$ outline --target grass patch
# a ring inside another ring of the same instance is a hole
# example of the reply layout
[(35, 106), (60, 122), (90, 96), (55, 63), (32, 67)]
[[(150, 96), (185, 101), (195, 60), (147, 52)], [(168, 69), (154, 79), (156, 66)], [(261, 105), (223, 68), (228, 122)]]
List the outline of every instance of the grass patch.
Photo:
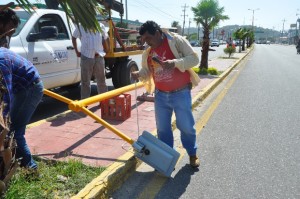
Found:
[(212, 75), (218, 75), (218, 70), (217, 69), (213, 67), (209, 67), (207, 70), (208, 73)]
[(209, 67), (208, 69), (204, 68), (200, 69), (199, 67), (193, 67), (192, 69), (198, 74), (205, 75), (209, 75), (207, 74), (214, 75), (219, 75), (223, 72), (218, 71), (217, 69), (213, 67)]
[(11, 180), (8, 189), (4, 195), (4, 199), (16, 199), (14, 198), (23, 199), (38, 199), (69, 198), (75, 195), (96, 177), (100, 175), (105, 169), (104, 167), (93, 167), (84, 165), (81, 161), (72, 159), (67, 162), (59, 162), (49, 163), (41, 160), (37, 160), (38, 168), (39, 166), (38, 172), (33, 172), (26, 169), (19, 168)]
[(226, 59), (240, 59), (237, 57), (221, 57), (219, 58)]

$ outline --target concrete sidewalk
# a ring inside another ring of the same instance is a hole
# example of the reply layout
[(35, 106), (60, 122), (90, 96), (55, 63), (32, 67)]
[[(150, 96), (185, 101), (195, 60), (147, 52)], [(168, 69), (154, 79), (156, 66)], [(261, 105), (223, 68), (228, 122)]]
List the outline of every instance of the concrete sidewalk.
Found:
[[(135, 170), (140, 163), (134, 156), (132, 150), (131, 145), (126, 142), (94, 120), (80, 112), (67, 111), (48, 119), (37, 122), (28, 126), (26, 137), (29, 147), (34, 155), (43, 158), (58, 160), (63, 161), (72, 158), (78, 158), (84, 163), (93, 166), (103, 166), (108, 168), (104, 172), (90, 183), (78, 194), (73, 198), (101, 198), (106, 196), (109, 191), (114, 189), (125, 180), (128, 175)], [(138, 115), (136, 108), (136, 95), (140, 95), (145, 91), (143, 87), (134, 91), (127, 92), (131, 95), (131, 117), (124, 121), (105, 120), (126, 135), (135, 140), (139, 137), (138, 128), (140, 135), (144, 129), (154, 133), (156, 128), (154, 113), (154, 104), (151, 102), (138, 102)], [(213, 67), (220, 71), (224, 71), (221, 76), (200, 76), (201, 80), (200, 84), (192, 90), (193, 102), (193, 106), (196, 106), (198, 102), (202, 101), (230, 72), (249, 52), (249, 49), (247, 52), (237, 53), (234, 54), (234, 59), (227, 59), (219, 58), (209, 61), (209, 67)], [(88, 107), (91, 111), (100, 116), (101, 112), (97, 104)]]

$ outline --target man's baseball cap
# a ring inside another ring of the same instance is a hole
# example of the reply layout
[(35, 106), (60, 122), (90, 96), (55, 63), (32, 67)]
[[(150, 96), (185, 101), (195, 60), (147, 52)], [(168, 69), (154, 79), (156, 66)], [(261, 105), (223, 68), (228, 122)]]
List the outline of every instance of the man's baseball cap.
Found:
[(0, 11), (2, 11), (8, 8), (9, 7), (14, 5), (14, 2), (9, 2), (11, 3), (8, 3), (4, 5), (0, 5)]

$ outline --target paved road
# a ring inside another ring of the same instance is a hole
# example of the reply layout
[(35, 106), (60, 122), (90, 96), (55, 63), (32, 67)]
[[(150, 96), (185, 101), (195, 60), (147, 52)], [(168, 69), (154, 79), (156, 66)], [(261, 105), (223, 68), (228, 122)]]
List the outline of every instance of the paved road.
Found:
[(154, 173), (152, 169), (143, 165), (111, 198), (173, 198), (204, 199), (241, 198), (245, 199), (262, 198), (300, 198), (300, 135), (299, 131), (300, 111), (300, 81), (299, 77), (300, 71), (300, 55), (296, 55), (295, 46), (263, 45), (256, 45), (252, 55), (247, 58), (210, 96), (194, 113), (198, 121), (210, 118), (205, 124), (198, 137), (199, 153), (201, 161), (201, 165), (198, 171), (191, 170), (186, 164), (189, 158), (184, 156), (174, 172), (172, 179), (166, 179)]

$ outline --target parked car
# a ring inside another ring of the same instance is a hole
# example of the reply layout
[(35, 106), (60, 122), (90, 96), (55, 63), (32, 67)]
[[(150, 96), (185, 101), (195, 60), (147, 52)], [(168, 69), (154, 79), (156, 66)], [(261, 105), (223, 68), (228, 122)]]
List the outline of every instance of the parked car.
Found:
[(199, 47), (200, 46), (198, 41), (190, 41), (191, 46), (195, 47)]
[(235, 40), (232, 42), (236, 45), (234, 46), (239, 46), (240, 45), (240, 41), (239, 40)]
[(226, 44), (226, 41), (222, 40), (220, 40), (219, 43), (221, 45)]
[(214, 38), (211, 42), (211, 47), (217, 46), (218, 48), (220, 44), (219, 41), (220, 40), (215, 39)]

